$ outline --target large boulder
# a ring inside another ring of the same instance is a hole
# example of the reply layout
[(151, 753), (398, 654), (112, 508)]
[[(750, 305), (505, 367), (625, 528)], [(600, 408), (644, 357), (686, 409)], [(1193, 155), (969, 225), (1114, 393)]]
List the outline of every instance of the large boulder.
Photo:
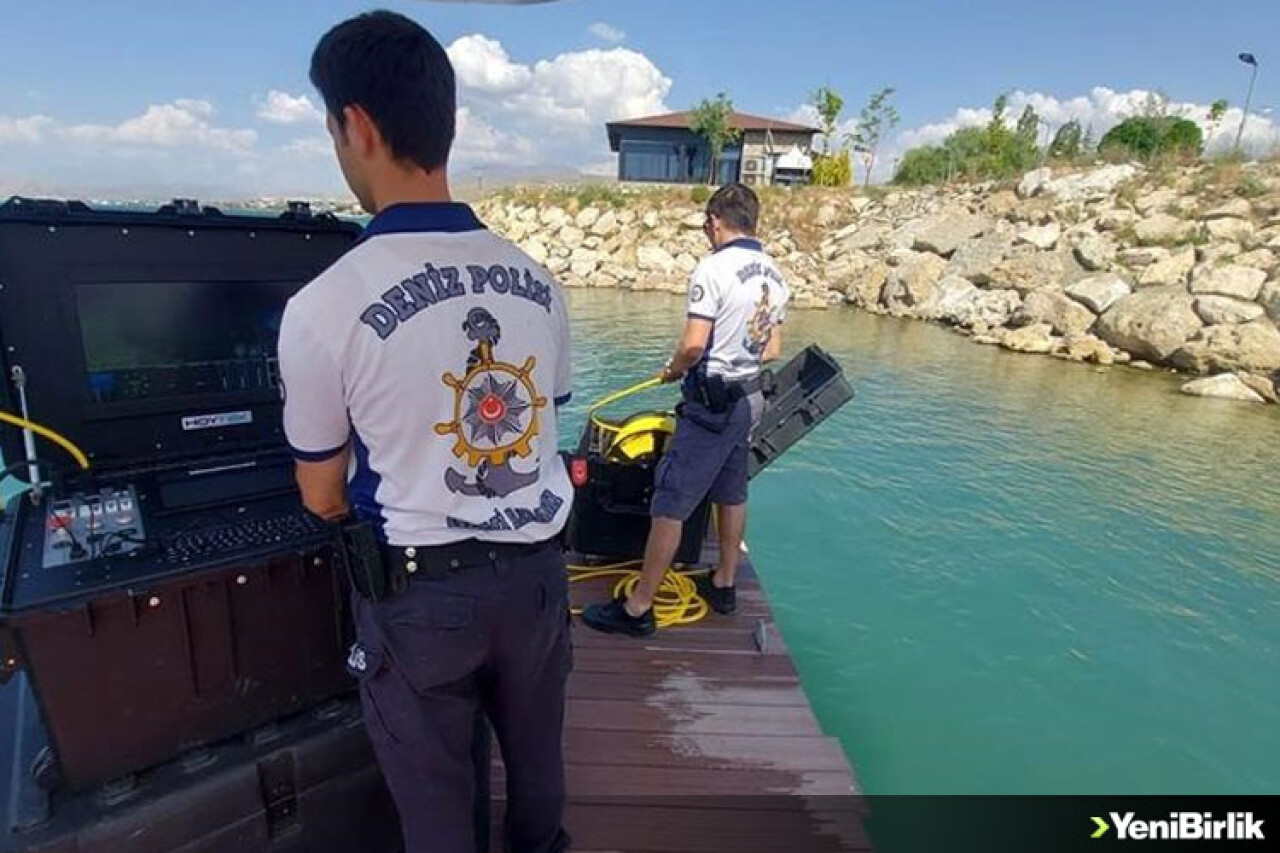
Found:
[(1097, 227), (1102, 231), (1112, 232), (1126, 230), (1136, 225), (1140, 218), (1135, 212), (1122, 208), (1116, 208), (1104, 212), (1098, 217)]
[(972, 326), (984, 325), (989, 328), (999, 327), (1005, 324), (1021, 304), (1022, 299), (1018, 292), (1012, 289), (984, 290), (973, 299), (971, 315), (960, 320), (961, 325)]
[(639, 247), (637, 251), (637, 267), (643, 272), (657, 272), (669, 275), (675, 271), (676, 259), (663, 247), (646, 244)]
[(1010, 325), (1022, 327), (1039, 324), (1048, 324), (1056, 334), (1063, 335), (1084, 333), (1094, 324), (1096, 317), (1092, 311), (1068, 296), (1059, 287), (1051, 286), (1034, 290), (1026, 296), (1021, 306), (1010, 319)]
[(1196, 298), (1194, 307), (1197, 313), (1206, 324), (1210, 326), (1250, 322), (1264, 316), (1264, 307), (1254, 302), (1248, 302), (1224, 296), (1206, 295)]
[(1046, 323), (1039, 323), (1008, 331), (1002, 336), (1001, 345), (1005, 348), (1015, 352), (1043, 354), (1051, 352), (1055, 346), (1052, 336), (1052, 327)]
[(1168, 249), (1161, 247), (1126, 247), (1118, 252), (1118, 259), (1121, 264), (1130, 269), (1142, 269), (1169, 258), (1171, 253)]
[(878, 304), (884, 287), (889, 277), (890, 269), (884, 261), (876, 259), (868, 259), (868, 262), (855, 269), (851, 274), (844, 292), (849, 302), (860, 307), (866, 307)]
[(1009, 233), (993, 232), (978, 239), (964, 244), (953, 255), (947, 268), (947, 275), (962, 277), (978, 285), (988, 285), (991, 281), (991, 273), (1012, 248), (1013, 240)]
[(1234, 198), (1221, 205), (1210, 210), (1202, 215), (1201, 219), (1208, 220), (1229, 218), (1248, 219), (1252, 217), (1252, 206), (1248, 201), (1242, 198)]
[(1194, 247), (1187, 246), (1148, 266), (1139, 274), (1138, 283), (1141, 287), (1183, 286), (1195, 267), (1196, 257)]
[(1159, 245), (1183, 243), (1192, 239), (1197, 231), (1197, 224), (1165, 213), (1159, 213), (1142, 220), (1134, 227), (1135, 236), (1140, 243), (1146, 245)]
[(1157, 211), (1162, 211), (1174, 204), (1178, 197), (1177, 191), (1170, 188), (1160, 188), (1137, 198), (1134, 204), (1135, 209), (1141, 214), (1145, 216)]
[(964, 243), (981, 235), (991, 228), (991, 221), (963, 210), (951, 210), (936, 214), (922, 221), (914, 231), (911, 247), (917, 251), (930, 252), (949, 259)]
[(1047, 252), (1055, 248), (1062, 234), (1061, 228), (1056, 222), (1045, 225), (1025, 229), (1018, 234), (1018, 242), (1028, 244)]
[(1259, 248), (1252, 251), (1238, 254), (1234, 259), (1234, 263), (1243, 266), (1251, 267), (1269, 273), (1276, 268), (1276, 255), (1268, 248)]
[(1040, 193), (1052, 178), (1052, 169), (1043, 167), (1024, 174), (1017, 188), (1017, 195), (1021, 198), (1030, 198)]
[(1043, 193), (1063, 203), (1095, 201), (1108, 198), (1124, 183), (1138, 174), (1138, 168), (1128, 164), (1107, 166), (1087, 172), (1070, 175), (1047, 181), (1043, 186)]
[(1172, 356), (1172, 363), (1181, 369), (1201, 373), (1232, 370), (1269, 372), (1280, 368), (1280, 331), (1267, 319), (1236, 325), (1219, 325), (1203, 328)]
[(1066, 266), (1062, 256), (1056, 253), (1038, 252), (1033, 250), (1028, 252), (1016, 252), (999, 263), (989, 274), (989, 283), (991, 287), (999, 289), (1013, 289), (1024, 295), (1038, 288), (1060, 283), (1066, 273)]
[(1117, 252), (1116, 246), (1111, 240), (1096, 233), (1088, 233), (1076, 241), (1073, 251), (1076, 260), (1086, 271), (1100, 271), (1110, 269), (1116, 258)]
[(909, 254), (891, 271), (881, 296), (881, 302), (888, 307), (906, 307), (923, 305), (933, 294), (934, 289), (944, 272), (947, 263), (940, 257), (928, 252), (914, 252)]
[(1109, 345), (1092, 334), (1067, 334), (1061, 342), (1061, 355), (1069, 360), (1079, 362), (1090, 362), (1101, 365), (1108, 366), (1116, 363), (1116, 355)]
[(567, 225), (560, 229), (556, 236), (556, 241), (561, 245), (571, 250), (581, 246), (586, 237), (585, 232), (573, 225)]
[(1114, 347), (1127, 351), (1140, 358), (1155, 362), (1165, 362), (1187, 342), (1204, 325), (1193, 309), (1193, 298), (1180, 285), (1143, 288), (1116, 301), (1099, 319), (1095, 328), (1095, 334)]
[(1266, 312), (1268, 317), (1275, 322), (1280, 323), (1280, 281), (1269, 281), (1262, 286), (1258, 297), (1258, 301)]
[(617, 214), (612, 210), (606, 210), (590, 227), (590, 232), (594, 235), (604, 237), (612, 236), (619, 229), (619, 220)]
[(1256, 299), (1267, 277), (1266, 273), (1260, 270), (1235, 264), (1202, 266), (1196, 269), (1191, 281), (1190, 289), (1194, 293), (1227, 296), (1249, 301)]
[(1131, 288), (1125, 280), (1114, 274), (1099, 274), (1078, 281), (1065, 288), (1065, 293), (1098, 315), (1104, 312), (1119, 299), (1131, 294)]
[(569, 221), (569, 215), (563, 208), (552, 206), (541, 209), (538, 218), (541, 225), (545, 226), (547, 230), (552, 231), (557, 230)]
[(961, 277), (948, 275), (939, 282), (929, 300), (919, 308), (919, 315), (927, 319), (959, 325), (972, 325), (975, 312), (974, 302), (982, 291), (969, 281)]
[(891, 233), (889, 227), (880, 223), (854, 223), (834, 234), (829, 244), (832, 251), (847, 251), (871, 249), (881, 244)]
[(1249, 220), (1234, 218), (1211, 219), (1206, 224), (1206, 228), (1213, 240), (1233, 242), (1243, 242), (1249, 239), (1255, 233), (1255, 228)]
[(1233, 373), (1223, 373), (1218, 375), (1190, 381), (1181, 386), (1181, 392), (1188, 395), (1257, 403), (1265, 403), (1265, 399)]

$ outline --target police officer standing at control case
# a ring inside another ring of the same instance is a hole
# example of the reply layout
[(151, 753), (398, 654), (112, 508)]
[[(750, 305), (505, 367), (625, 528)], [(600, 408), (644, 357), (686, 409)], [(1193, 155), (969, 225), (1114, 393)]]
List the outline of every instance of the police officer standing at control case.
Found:
[(338, 161), (351, 190), (373, 217), (360, 243), (290, 300), (281, 329), (280, 362), (286, 394), (285, 425), (306, 507), (342, 525), (352, 582), (357, 641), (347, 665), (360, 684), (365, 723), (400, 814), (408, 853), (474, 853), (472, 732), (479, 708), (493, 723), (507, 770), (507, 849), (519, 853), (558, 853), (570, 845), (562, 826), (564, 775), (561, 755), (565, 682), (571, 665), (566, 568), (554, 539), (565, 523), (573, 492), (557, 450), (557, 406), (569, 399), (569, 333), (562, 293), (542, 268), (512, 244), (486, 230), (468, 206), (450, 201), (446, 166), (457, 122), (455, 77), (445, 50), (426, 30), (402, 15), (376, 11), (341, 23), (322, 38), (312, 57), (311, 78), (323, 98)]
[(714, 251), (700, 263), (690, 280), (687, 321), (678, 350), (659, 375), (668, 382), (684, 377), (677, 429), (655, 474), (655, 489), (651, 508), (652, 522), (641, 578), (631, 596), (585, 609), (583, 623), (599, 631), (641, 637), (653, 634), (657, 625), (652, 608), (656, 592), (678, 549), (685, 522), (708, 495), (716, 505), (721, 548), (716, 572), (695, 578), (700, 593), (716, 612), (727, 615), (736, 611), (735, 577), (746, 518), (748, 451), (750, 436), (764, 408), (759, 375), (762, 363), (776, 359), (781, 350), (781, 331), (791, 291), (756, 237), (760, 205), (752, 189), (737, 183), (717, 190), (707, 205), (704, 229)]

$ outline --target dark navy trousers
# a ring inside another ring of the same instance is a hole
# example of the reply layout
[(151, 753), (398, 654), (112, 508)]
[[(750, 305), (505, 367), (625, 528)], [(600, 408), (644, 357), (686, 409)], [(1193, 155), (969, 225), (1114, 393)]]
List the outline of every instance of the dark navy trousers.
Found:
[(566, 788), (562, 752), (566, 681), (572, 665), (567, 578), (563, 554), (558, 547), (546, 547), (440, 578), (412, 580), (402, 596), (376, 604), (354, 599), (357, 640), (347, 665), (360, 682), (365, 724), (402, 821), (407, 853), (474, 853), (475, 772), (472, 745), (478, 711), (486, 714), (497, 736), (507, 774), (506, 848), (513, 853), (559, 853), (570, 846), (562, 824)]

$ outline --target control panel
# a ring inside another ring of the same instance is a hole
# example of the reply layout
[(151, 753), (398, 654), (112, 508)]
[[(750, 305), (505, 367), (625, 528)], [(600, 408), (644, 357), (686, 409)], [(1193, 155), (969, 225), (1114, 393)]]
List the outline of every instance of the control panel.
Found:
[(127, 555), (144, 548), (145, 538), (138, 497), (132, 485), (124, 487), (103, 487), (95, 492), (82, 492), (48, 503), (45, 516), (42, 564), (44, 568), (53, 568), (108, 557)]

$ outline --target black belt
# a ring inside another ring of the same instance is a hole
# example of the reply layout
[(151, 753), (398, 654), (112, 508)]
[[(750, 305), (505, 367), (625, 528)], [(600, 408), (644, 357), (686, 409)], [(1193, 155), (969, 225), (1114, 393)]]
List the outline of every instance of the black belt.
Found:
[(548, 549), (561, 547), (557, 539), (534, 543), (504, 543), (484, 542), (472, 539), (446, 545), (430, 546), (383, 546), (383, 557), (394, 588), (402, 588), (401, 584), (413, 579), (436, 579), (490, 565), (498, 561), (536, 554)]

